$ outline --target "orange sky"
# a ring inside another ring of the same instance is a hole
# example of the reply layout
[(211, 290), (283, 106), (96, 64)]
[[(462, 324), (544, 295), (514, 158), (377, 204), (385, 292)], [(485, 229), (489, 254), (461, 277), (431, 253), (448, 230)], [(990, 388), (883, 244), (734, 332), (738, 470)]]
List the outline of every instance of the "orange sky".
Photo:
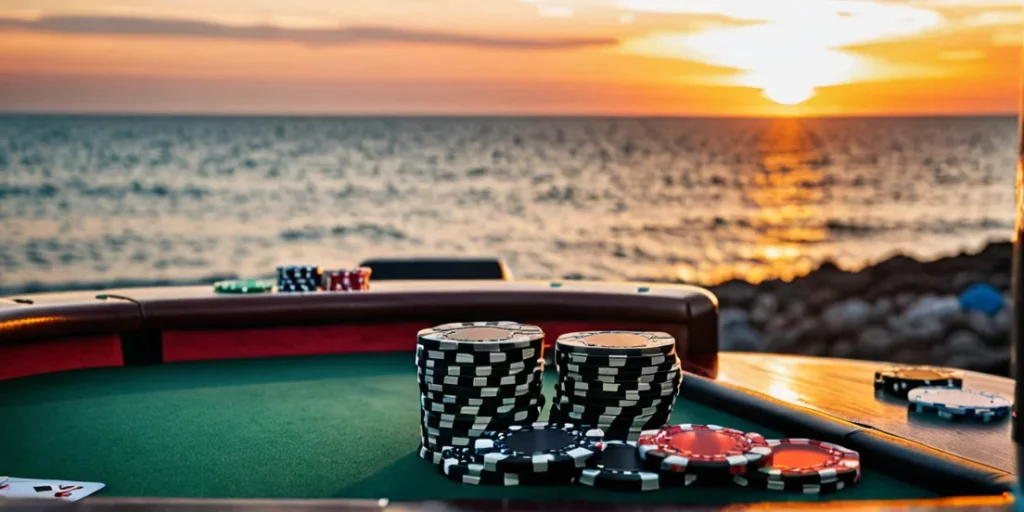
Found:
[(1023, 18), (1018, 0), (411, 0), (356, 2), (328, 0), (78, 0), (4, 0), (0, 5), (0, 111), (44, 111), (232, 113), (501, 114), (815, 115), (1007, 113), (1017, 111)]

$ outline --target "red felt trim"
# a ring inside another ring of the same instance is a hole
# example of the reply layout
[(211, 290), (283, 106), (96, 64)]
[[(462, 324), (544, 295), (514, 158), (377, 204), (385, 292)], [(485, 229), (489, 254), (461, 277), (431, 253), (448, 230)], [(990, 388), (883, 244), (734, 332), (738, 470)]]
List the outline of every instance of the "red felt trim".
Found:
[(123, 360), (119, 335), (114, 334), (53, 340), (9, 343), (0, 345), (0, 380), (12, 379), (31, 375), (68, 370), (103, 367), (122, 366)]
[[(243, 358), (252, 358), (366, 352), (414, 351), (416, 332), (431, 325), (426, 323), (395, 323), (390, 324), (335, 325), (252, 329), (185, 331), (163, 331), (163, 354), (165, 362), (175, 362)], [(552, 346), (559, 335), (571, 332), (593, 330), (608, 330), (619, 329), (650, 330), (654, 327), (610, 322), (525, 322), (540, 326), (545, 331), (547, 345)]]
[(338, 325), (249, 329), (189, 331), (163, 331), (163, 353), (165, 362), (197, 361), (236, 358), (251, 358), (365, 352), (412, 351), (415, 346), (416, 332), (431, 325), (425, 323), (396, 323), (390, 324)]

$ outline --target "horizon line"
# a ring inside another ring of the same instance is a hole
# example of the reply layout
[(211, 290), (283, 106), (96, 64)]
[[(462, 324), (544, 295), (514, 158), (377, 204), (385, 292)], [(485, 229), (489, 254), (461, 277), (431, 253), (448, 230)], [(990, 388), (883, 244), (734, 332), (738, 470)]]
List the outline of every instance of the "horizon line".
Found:
[(887, 114), (883, 113), (775, 114), (737, 114), (635, 113), (499, 113), (419, 113), (415, 112), (403, 113), (342, 112), (334, 113), (287, 113), (206, 112), (192, 111), (187, 112), (103, 111), (73, 110), (69, 111), (33, 110), (21, 111), (0, 109), (0, 117), (54, 117), (58, 116), (103, 117), (171, 117), (194, 118), (453, 118), (506, 118), (510, 119), (559, 118), (640, 118), (663, 119), (776, 119), (780, 118), (817, 119), (842, 118), (846, 119), (867, 118), (968, 118), (991, 117), (1016, 117), (1022, 113), (1016, 111), (1000, 112), (954, 113), (929, 112)]

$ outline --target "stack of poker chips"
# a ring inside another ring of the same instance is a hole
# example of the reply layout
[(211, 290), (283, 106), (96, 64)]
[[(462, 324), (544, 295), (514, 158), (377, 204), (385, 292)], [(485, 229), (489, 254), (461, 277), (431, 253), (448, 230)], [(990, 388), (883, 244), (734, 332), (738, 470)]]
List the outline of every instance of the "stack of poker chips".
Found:
[(621, 440), (636, 440), (643, 430), (660, 427), (669, 421), (682, 377), (680, 365), (675, 349), (675, 340), (670, 334), (658, 332), (611, 331), (592, 331), (566, 334), (558, 338), (554, 349), (558, 375), (550, 416), (555, 421), (587, 425), (603, 429), (606, 439)]
[(954, 369), (926, 366), (906, 366), (888, 368), (876, 371), (874, 381), (876, 398), (905, 399), (910, 413), (934, 417), (949, 421), (966, 421), (987, 423), (1004, 419), (1010, 417), (1013, 407), (1011, 400), (997, 394), (963, 388), (964, 372)]
[(277, 267), (277, 280), (278, 292), (284, 293), (301, 292), (315, 292), (320, 289), (322, 282), (322, 276), (323, 272), (321, 267), (313, 265), (287, 265)]
[(322, 286), (323, 290), (331, 292), (365, 291), (369, 290), (369, 282), (372, 270), (368, 267), (362, 267), (352, 270), (327, 270), (323, 271), (323, 281)]
[(415, 361), (421, 397), (421, 445), (431, 458), (439, 457), (442, 449), (449, 447), (468, 448), (485, 431), (501, 430), (514, 425), (525, 425), (537, 421), (544, 406), (542, 387), (544, 334), (539, 327), (507, 321), (450, 323), (422, 330), (418, 333)]
[(421, 448), (420, 456), (437, 464), (438, 470), (456, 482), (477, 485), (497, 485), (502, 486), (570, 484), (576, 481), (603, 439), (603, 431), (570, 424), (535, 422), (530, 424), (483, 432), (469, 447), (447, 447), (436, 453), (426, 448)]
[(636, 443), (638, 454), (647, 470), (663, 478), (665, 474), (673, 474), (677, 480), (681, 477), (684, 485), (705, 484), (719, 484), (729, 481), (744, 487), (811, 494), (820, 494), (838, 491), (859, 482), (861, 474), (859, 453), (838, 445), (809, 439), (766, 439), (759, 434), (713, 425), (680, 424), (667, 426), (643, 433)]

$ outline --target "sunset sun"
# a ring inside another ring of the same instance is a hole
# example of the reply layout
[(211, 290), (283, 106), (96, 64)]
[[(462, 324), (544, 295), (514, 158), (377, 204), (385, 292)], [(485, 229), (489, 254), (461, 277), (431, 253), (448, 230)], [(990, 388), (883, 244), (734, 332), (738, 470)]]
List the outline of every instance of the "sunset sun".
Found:
[(812, 87), (794, 84), (781, 84), (779, 85), (768, 86), (763, 89), (764, 96), (773, 101), (779, 104), (786, 105), (795, 105), (805, 101), (814, 95), (814, 90)]

